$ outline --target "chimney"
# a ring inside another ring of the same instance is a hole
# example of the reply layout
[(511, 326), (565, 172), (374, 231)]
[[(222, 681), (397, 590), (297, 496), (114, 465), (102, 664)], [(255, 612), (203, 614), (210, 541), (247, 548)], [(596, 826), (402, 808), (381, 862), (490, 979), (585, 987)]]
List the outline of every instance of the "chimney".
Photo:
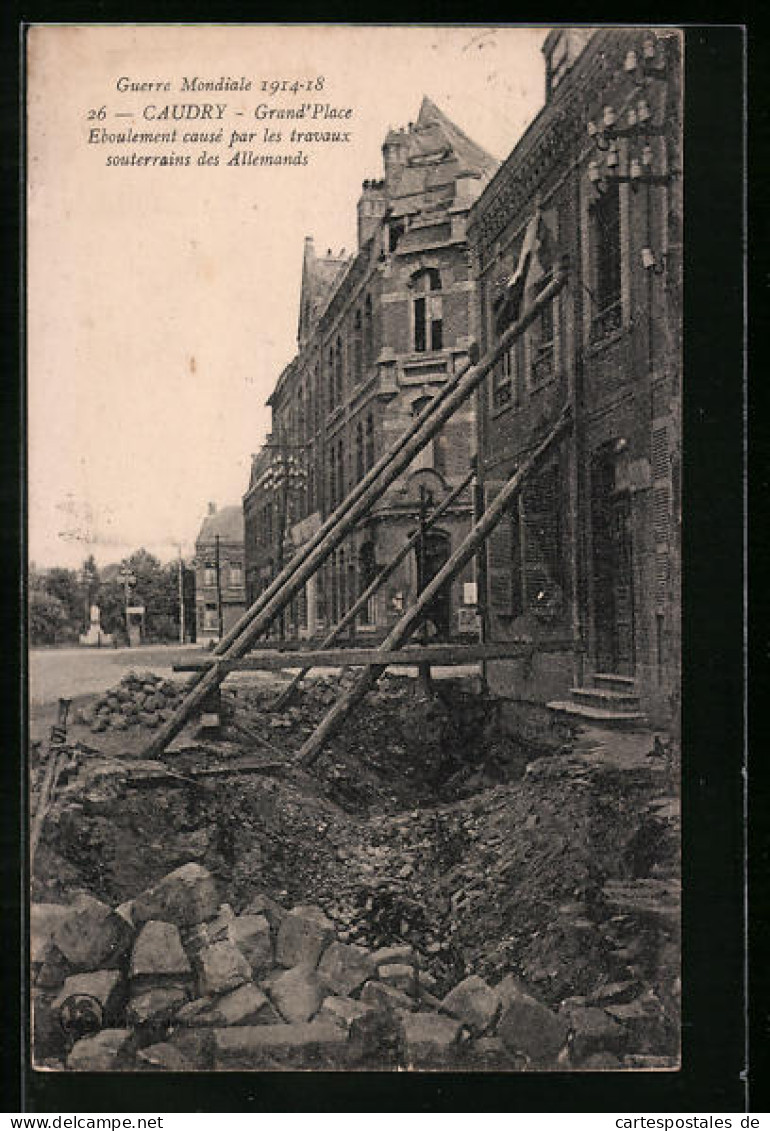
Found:
[(208, 515), (211, 516), (215, 515), (217, 511), (217, 506), (215, 502), (211, 501), (208, 504)]
[(383, 181), (365, 180), (362, 185), (362, 192), (359, 198), (357, 208), (358, 248), (360, 249), (373, 235), (377, 229), (385, 213), (387, 205), (387, 199)]

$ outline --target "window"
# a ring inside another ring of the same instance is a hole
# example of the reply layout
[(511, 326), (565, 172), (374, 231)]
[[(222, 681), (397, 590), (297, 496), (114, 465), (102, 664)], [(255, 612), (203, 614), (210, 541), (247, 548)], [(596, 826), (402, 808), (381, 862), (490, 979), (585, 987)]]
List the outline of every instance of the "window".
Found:
[(388, 248), (391, 253), (395, 251), (399, 241), (404, 234), (405, 230), (405, 224), (403, 219), (390, 222), (388, 234), (389, 238)]
[(563, 512), (560, 496), (560, 466), (554, 461), (531, 479), (521, 495), (520, 526), (522, 545), (522, 595), (525, 606), (547, 617), (551, 617), (563, 611), (564, 597), (564, 569), (562, 519)]
[(342, 343), (339, 335), (336, 340), (334, 373), (335, 385), (335, 403), (338, 405), (343, 403), (343, 356)]
[(207, 603), (204, 610), (204, 615), (203, 628), (207, 631), (214, 631), (218, 630), (218, 617), (216, 605)]
[(356, 477), (358, 482), (364, 477), (365, 471), (364, 442), (363, 424), (359, 421), (356, 427)]
[(364, 313), (364, 362), (365, 366), (370, 366), (374, 358), (374, 339), (373, 316), (372, 302), (371, 295), (367, 295), (365, 300)]
[(620, 202), (618, 185), (608, 187), (591, 207), (591, 233), (592, 245), (593, 289), (596, 302), (596, 312), (592, 328), (592, 340), (600, 339), (621, 326), (621, 249), (620, 226)]
[(239, 562), (231, 562), (229, 567), (230, 577), (230, 585), (234, 587), (240, 587), (243, 583), (243, 565)]
[(512, 345), (497, 362), (492, 373), (492, 401), (493, 409), (500, 409), (510, 404), (518, 404), (518, 398), (515, 345)]
[(414, 317), (414, 349), (418, 352), (441, 350), (443, 346), (442, 300), (440, 292), (441, 284), (439, 271), (430, 267), (416, 273), (412, 280), (416, 295), (413, 305)]
[[(373, 542), (366, 542), (361, 547), (359, 553), (359, 595), (363, 593), (373, 582), (377, 572)], [(373, 594), (369, 599), (359, 615), (361, 625), (375, 624), (375, 612), (376, 602)]]
[(374, 425), (374, 421), (372, 413), (368, 413), (366, 420), (366, 471), (370, 470), (374, 466), (375, 460), (375, 448)]
[(360, 309), (355, 311), (354, 321), (352, 347), (352, 380), (354, 384), (360, 383), (363, 378), (362, 333), (362, 317)]
[[(554, 299), (541, 309), (530, 331), (531, 356), (530, 361), (530, 387), (536, 388), (552, 378), (554, 374), (555, 329), (554, 324)], [(536, 293), (540, 294), (552, 280), (549, 273), (537, 284)]]
[(207, 564), (204, 570), (204, 586), (216, 586), (216, 567)]
[(336, 401), (335, 366), (335, 361), (334, 348), (331, 346), (328, 356), (327, 382), (328, 396), (328, 410), (330, 411), (335, 407)]

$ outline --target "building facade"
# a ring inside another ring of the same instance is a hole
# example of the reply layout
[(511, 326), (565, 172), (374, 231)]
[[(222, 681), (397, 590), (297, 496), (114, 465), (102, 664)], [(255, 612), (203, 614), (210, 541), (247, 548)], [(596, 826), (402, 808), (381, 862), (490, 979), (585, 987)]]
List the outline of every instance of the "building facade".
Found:
[[(317, 255), (312, 239), (305, 239), (298, 330), (298, 353), (279, 378), (271, 396), (272, 432), (264, 448), (254, 457), (250, 484), (244, 500), (249, 599), (253, 601), (291, 556), (302, 552), (308, 540), (466, 360), (473, 333), (474, 288), (465, 231), (469, 209), (497, 169), (497, 162), (474, 143), (426, 97), (414, 124), (388, 133), (383, 144), (383, 177), (364, 181), (357, 208), (358, 246), (354, 255)], [(332, 627), (416, 529), (420, 512), (437, 505), (467, 476), (475, 444), (475, 406), (470, 405), (449, 423), (384, 495), (310, 582), (288, 611), (283, 629), (290, 636), (311, 637)], [(467, 533), (472, 516), (469, 490), (449, 509), (425, 540), (423, 558), (412, 554), (362, 610), (351, 630), (357, 634), (380, 635), (394, 622)], [(442, 637), (456, 634), (473, 572), (470, 568), (441, 594), (431, 610), (431, 631)]]
[(197, 642), (217, 641), (241, 618), (246, 607), (244, 568), (244, 527), (243, 512), (241, 506), (230, 506), (219, 509), (211, 502), (195, 542), (195, 613)]
[(486, 616), (492, 641), (524, 637), (537, 645), (523, 659), (489, 664), (489, 686), (524, 718), (553, 705), (566, 712), (596, 719), (643, 715), (658, 726), (678, 717), (680, 647), (681, 265), (682, 235), (680, 38), (676, 32), (656, 34), (636, 29), (554, 30), (545, 39), (546, 104), (472, 208), (468, 231), (479, 292), (477, 333), (483, 354), (566, 263), (568, 282), (503, 357), (480, 390), (478, 406), (479, 461), (487, 502), (541, 441), (565, 407), (572, 413), (572, 429), (526, 486), (487, 544)]

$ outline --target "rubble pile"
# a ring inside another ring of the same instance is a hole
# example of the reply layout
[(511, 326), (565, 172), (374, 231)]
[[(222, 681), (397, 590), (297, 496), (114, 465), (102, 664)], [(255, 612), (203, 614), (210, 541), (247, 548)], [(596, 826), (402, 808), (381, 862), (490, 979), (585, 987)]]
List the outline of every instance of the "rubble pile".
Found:
[(215, 878), (198, 863), (187, 863), (116, 909), (84, 893), (68, 905), (35, 904), (30, 918), (36, 1065), (41, 1067), (89, 1071), (320, 1068), (510, 1069), (619, 1068), (641, 1056), (628, 1055), (628, 1047), (639, 1049), (644, 1064), (645, 1038), (638, 1014), (627, 1007), (628, 987), (616, 986), (590, 998), (566, 1000), (558, 1011), (549, 1008), (522, 979), (510, 973), (494, 984), (470, 973), (440, 996), (425, 954), (408, 944), (373, 949), (343, 941), (334, 922), (319, 905), (284, 907), (264, 892), (255, 893), (238, 915), (220, 896)]
[[(33, 898), (61, 918), (79, 891), (125, 921), (128, 906), (131, 936), (116, 963), (60, 964), (62, 977), (100, 974), (119, 1005), (100, 1026), (131, 1031), (119, 1057), (139, 1057), (156, 1031), (129, 1003), (135, 995), (130, 965), (139, 933), (150, 920), (165, 952), (180, 954), (167, 924), (177, 928), (189, 973), (165, 971), (158, 987), (169, 1014), (156, 1044), (172, 1044), (193, 1063), (215, 1063), (211, 1030), (229, 1029), (244, 1004), (268, 1000), (281, 1028), (275, 1051), (257, 1051), (271, 1035), (248, 1038), (252, 1063), (325, 1064), (329, 1047), (287, 1026), (325, 1025), (339, 1011), (350, 1021), (352, 1005), (313, 1003), (327, 984), (285, 973), (312, 961), (304, 951), (283, 962), (277, 938), (284, 918), (312, 906), (317, 920), (314, 979), (329, 968), (337, 943), (346, 961), (390, 952), (398, 969), (327, 996), (369, 1006), (438, 1017), (437, 1021), (374, 1021), (380, 1046), (402, 1065), (411, 1024), (449, 1033), (447, 1018), (461, 1025), (450, 1056), (486, 1068), (502, 1056), (506, 1067), (575, 1066), (674, 1067), (679, 1049), (679, 815), (675, 776), (662, 760), (648, 756), (652, 739), (610, 737), (606, 749), (579, 739), (550, 754), (530, 750), (527, 757), (491, 725), (485, 708), (459, 725), (447, 703), (419, 698), (413, 682), (396, 678), (383, 684), (308, 773), (297, 766), (292, 752), (337, 692), (328, 681), (312, 682), (301, 700), (282, 713), (264, 710), (265, 690), (238, 687), (234, 716), (244, 735), (227, 726), (218, 737), (184, 742), (155, 762), (140, 759), (141, 733), (124, 736), (126, 755), (72, 741), (38, 852)], [(545, 1033), (553, 1016), (569, 1035), (549, 1059), (504, 1040), (503, 1010), (481, 1031), (465, 1031), (446, 1000), (470, 979), (476, 1001), (516, 985), (536, 1005), (517, 1006), (517, 1026), (532, 1016)], [(268, 917), (271, 952), (259, 938), (272, 966), (235, 964), (231, 987), (214, 991), (190, 928), (204, 924), (208, 942), (234, 942), (254, 915)], [(216, 901), (198, 908), (196, 925), (135, 895), (156, 878), (182, 868), (205, 872), (216, 886)], [(80, 1013), (70, 1004), (64, 1029), (57, 1019), (49, 1057), (67, 1064)], [(239, 1035), (223, 1038), (217, 1066), (239, 1065)], [(463, 753), (465, 769), (439, 772), (442, 745)], [(281, 1003), (288, 992), (315, 1006), (309, 1018), (301, 1015)], [(343, 1043), (335, 1029), (334, 1054), (346, 1065), (359, 1045)], [(205, 1055), (193, 1056), (190, 1031), (207, 1030)], [(121, 970), (117, 986), (107, 982), (104, 970)], [(215, 997), (217, 1011), (191, 1003)], [(409, 995), (413, 1009), (393, 994)]]
[(92, 733), (100, 733), (107, 730), (124, 731), (132, 727), (154, 729), (167, 720), (183, 696), (183, 688), (172, 680), (164, 679), (151, 672), (138, 673), (131, 671), (124, 675), (116, 687), (98, 697), (92, 705), (76, 709), (73, 718), (74, 723), (89, 727)]

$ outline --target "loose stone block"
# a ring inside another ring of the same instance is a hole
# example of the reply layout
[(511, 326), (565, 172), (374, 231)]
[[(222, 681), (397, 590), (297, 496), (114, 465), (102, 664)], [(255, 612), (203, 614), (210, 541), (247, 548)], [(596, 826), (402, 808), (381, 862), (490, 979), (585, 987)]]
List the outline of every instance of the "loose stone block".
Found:
[(151, 1070), (180, 1072), (196, 1070), (197, 1066), (186, 1057), (183, 1052), (172, 1044), (167, 1042), (160, 1042), (149, 1046), (139, 1051), (136, 1057), (137, 1067), (144, 1067)]
[(267, 918), (273, 932), (276, 933), (281, 923), (289, 912), (265, 893), (259, 893), (252, 898), (243, 910), (242, 915), (263, 915)]
[(378, 981), (369, 981), (364, 985), (359, 998), (364, 1003), (372, 1005), (380, 1009), (403, 1010), (411, 1011), (417, 1008), (415, 1001), (406, 994), (399, 990)]
[(334, 932), (332, 923), (319, 907), (299, 905), (287, 914), (281, 923), (278, 931), (276, 943), (276, 958), (278, 963), (285, 967), (293, 967), (301, 964), (316, 966), (324, 949), (332, 941)]
[(252, 983), (247, 983), (213, 1001), (209, 998), (198, 999), (185, 1005), (177, 1014), (176, 1019), (178, 1023), (196, 1027), (217, 1027), (231, 1025), (271, 1024), (280, 1023), (281, 1019), (267, 997), (260, 988)]
[(90, 896), (84, 894), (77, 897), (70, 910), (70, 914), (56, 925), (53, 937), (54, 945), (75, 970), (92, 970), (106, 967), (117, 962), (130, 945), (134, 932), (128, 923), (121, 917), (115, 914), (109, 906)]
[(348, 1034), (338, 1025), (322, 1022), (303, 1023), (214, 1029), (214, 1063), (216, 1069), (295, 1068), (337, 1068), (346, 1065)]
[(60, 1009), (69, 998), (83, 995), (93, 999), (97, 1002), (103, 1019), (108, 1025), (114, 1022), (116, 1012), (123, 1002), (125, 986), (121, 972), (117, 970), (101, 970), (71, 976), (67, 978), (53, 1002), (55, 1008)]
[(376, 967), (368, 951), (358, 946), (334, 941), (325, 949), (318, 966), (318, 974), (328, 988), (335, 993), (344, 997), (353, 993), (375, 974)]
[(492, 1027), (500, 1008), (500, 1000), (498, 995), (483, 979), (476, 975), (470, 975), (451, 990), (442, 1001), (442, 1009), (463, 1021), (475, 1033), (480, 1035)]
[(70, 905), (65, 905), (42, 903), (31, 903), (30, 908), (30, 962), (33, 967), (42, 965), (46, 960), (53, 938), (58, 927), (71, 913)]
[(189, 1000), (186, 990), (180, 986), (163, 986), (144, 989), (131, 996), (126, 1013), (127, 1020), (130, 1024), (138, 1026), (163, 1023), (171, 1020), (177, 1012)]
[(201, 996), (223, 994), (251, 980), (251, 967), (246, 958), (233, 942), (218, 942), (205, 947), (198, 954), (197, 961), (199, 968), (199, 989)]
[(271, 985), (270, 994), (272, 1000), (283, 1018), (290, 1023), (309, 1021), (318, 1010), (326, 994), (326, 989), (323, 982), (310, 964), (291, 968), (279, 976)]
[(412, 966), (421, 966), (421, 959), (412, 946), (406, 944), (376, 949), (372, 954), (372, 959), (377, 967), (396, 964), (404, 964)]
[(579, 1062), (594, 1053), (603, 1052), (615, 1052), (622, 1050), (627, 1041), (627, 1035), (622, 1025), (601, 1008), (579, 1008), (575, 1007), (566, 1012), (572, 1033), (570, 1054), (572, 1060)]
[(348, 1031), (350, 1063), (360, 1067), (378, 1070), (404, 1066), (406, 1057), (406, 1045), (403, 1020), (403, 1011), (397, 1013), (393, 1008), (374, 1008), (366, 1013), (352, 1019)]
[(93, 1036), (83, 1038), (75, 1043), (66, 1061), (68, 1069), (78, 1071), (108, 1071), (130, 1067), (133, 1060), (134, 1046), (134, 1035), (130, 1029), (106, 1029)]
[(411, 995), (415, 993), (417, 988), (416, 970), (411, 966), (401, 963), (394, 963), (380, 966), (377, 973), (379, 979), (384, 983)]
[(325, 998), (316, 1017), (317, 1021), (326, 1021), (341, 1025), (347, 1031), (354, 1020), (374, 1011), (375, 1007), (347, 997), (330, 996)]
[(544, 1064), (555, 1060), (567, 1038), (568, 1024), (565, 1018), (557, 1015), (533, 998), (522, 994), (510, 1002), (502, 1012), (496, 1031), (508, 1049), (526, 1056), (531, 1061), (537, 1064)]
[(404, 1028), (406, 1061), (408, 1066), (419, 1066), (423, 1064), (436, 1064), (445, 1062), (456, 1053), (462, 1027), (460, 1022), (448, 1017), (431, 1013), (413, 1013), (405, 1012), (400, 1016)]
[(179, 926), (192, 926), (214, 916), (219, 905), (219, 900), (214, 879), (208, 871), (197, 863), (188, 863), (168, 874), (157, 883), (136, 897), (132, 902), (132, 918), (138, 925), (154, 919), (172, 922)]
[(237, 916), (230, 925), (230, 938), (245, 956), (251, 967), (254, 978), (260, 978), (272, 968), (274, 961), (272, 934), (268, 918), (260, 913)]
[(184, 977), (192, 974), (192, 968), (182, 945), (178, 927), (172, 923), (156, 920), (149, 920), (142, 928), (135, 942), (131, 958), (130, 975), (132, 979), (145, 979), (163, 977)]

